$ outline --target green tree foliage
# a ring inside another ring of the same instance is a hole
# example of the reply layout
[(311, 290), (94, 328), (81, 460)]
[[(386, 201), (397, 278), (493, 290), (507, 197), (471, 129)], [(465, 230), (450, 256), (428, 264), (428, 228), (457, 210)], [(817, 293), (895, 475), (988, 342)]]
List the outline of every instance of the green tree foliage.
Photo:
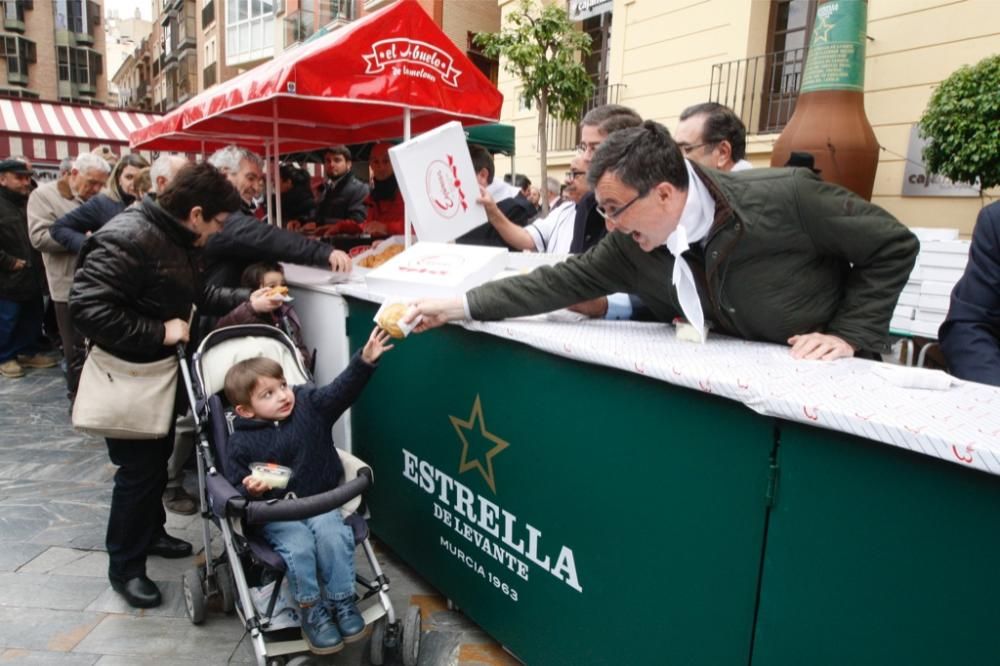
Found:
[(945, 79), (935, 91), (920, 122), (920, 135), (928, 139), (923, 155), (928, 171), (940, 174), (956, 182), (974, 183), (978, 177), (982, 190), (1000, 185), (1000, 55), (993, 55), (972, 66), (964, 66)]
[(533, 102), (538, 114), (538, 130), (540, 159), (543, 214), (548, 210), (548, 197), (544, 191), (547, 172), (547, 117), (551, 115), (562, 120), (579, 120), (585, 104), (590, 98), (593, 85), (582, 63), (582, 56), (590, 53), (590, 36), (576, 30), (564, 7), (550, 4), (540, 6), (533, 0), (521, 0), (520, 5), (507, 16), (504, 27), (499, 33), (482, 33), (476, 36), (475, 42), (488, 57), (502, 59), (506, 71), (519, 78), (523, 86), (522, 95)]

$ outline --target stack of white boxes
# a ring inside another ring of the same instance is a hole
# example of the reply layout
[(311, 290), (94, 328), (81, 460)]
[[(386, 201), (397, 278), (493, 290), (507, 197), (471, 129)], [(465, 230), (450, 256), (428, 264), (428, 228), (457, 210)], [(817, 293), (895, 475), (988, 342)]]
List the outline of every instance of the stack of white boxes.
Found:
[(937, 338), (938, 330), (947, 315), (952, 290), (963, 274), (968, 261), (969, 241), (958, 240), (958, 229), (932, 229), (912, 228), (913, 232), (918, 236), (921, 246), (917, 261), (908, 281), (901, 294), (890, 323), (890, 328), (894, 331), (933, 339)]

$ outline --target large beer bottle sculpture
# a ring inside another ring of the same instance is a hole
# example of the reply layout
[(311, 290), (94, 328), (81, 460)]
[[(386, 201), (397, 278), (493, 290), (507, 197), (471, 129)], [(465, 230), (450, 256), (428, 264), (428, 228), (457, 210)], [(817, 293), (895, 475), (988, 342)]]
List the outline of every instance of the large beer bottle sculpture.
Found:
[(824, 180), (842, 185), (866, 199), (871, 198), (878, 161), (878, 144), (864, 109), (864, 79), (867, 0), (824, 0), (818, 6), (798, 100), (792, 117), (774, 146), (771, 166), (784, 166), (792, 152), (808, 152), (814, 156), (815, 166)]

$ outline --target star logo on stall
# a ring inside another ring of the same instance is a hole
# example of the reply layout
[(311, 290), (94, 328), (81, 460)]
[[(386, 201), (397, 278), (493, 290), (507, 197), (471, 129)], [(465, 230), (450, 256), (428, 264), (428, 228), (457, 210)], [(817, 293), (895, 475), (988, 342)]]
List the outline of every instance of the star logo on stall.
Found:
[(509, 446), (508, 442), (487, 431), (479, 394), (477, 394), (472, 410), (468, 420), (463, 420), (453, 416), (448, 416), (463, 446), (459, 470), (460, 474), (477, 468), (491, 490), (496, 493), (495, 481), (493, 465), (493, 458)]
[(828, 22), (827, 17), (819, 16), (813, 30), (813, 42), (829, 42), (829, 33), (834, 28), (834, 24)]

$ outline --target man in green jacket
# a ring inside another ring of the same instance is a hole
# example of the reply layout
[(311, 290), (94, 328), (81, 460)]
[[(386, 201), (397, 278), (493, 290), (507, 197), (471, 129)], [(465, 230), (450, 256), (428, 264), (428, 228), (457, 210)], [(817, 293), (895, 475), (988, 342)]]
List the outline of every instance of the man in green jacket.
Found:
[(527, 275), (489, 283), (469, 291), (464, 298), (417, 301), (408, 313), (409, 321), (422, 314), (419, 332), (456, 319), (494, 320), (546, 312), (613, 292), (636, 293), (661, 322), (683, 316), (702, 332), (707, 328), (735, 337), (790, 345), (793, 357), (829, 360), (861, 352), (870, 355), (888, 351), (888, 321), (914, 263), (919, 244), (913, 234), (884, 210), (835, 185), (825, 183), (808, 169), (762, 169), (730, 174), (706, 170), (684, 159), (666, 128), (648, 120), (642, 126), (613, 133), (594, 155), (588, 174), (609, 229), (615, 231), (588, 252), (551, 267), (540, 268)]

